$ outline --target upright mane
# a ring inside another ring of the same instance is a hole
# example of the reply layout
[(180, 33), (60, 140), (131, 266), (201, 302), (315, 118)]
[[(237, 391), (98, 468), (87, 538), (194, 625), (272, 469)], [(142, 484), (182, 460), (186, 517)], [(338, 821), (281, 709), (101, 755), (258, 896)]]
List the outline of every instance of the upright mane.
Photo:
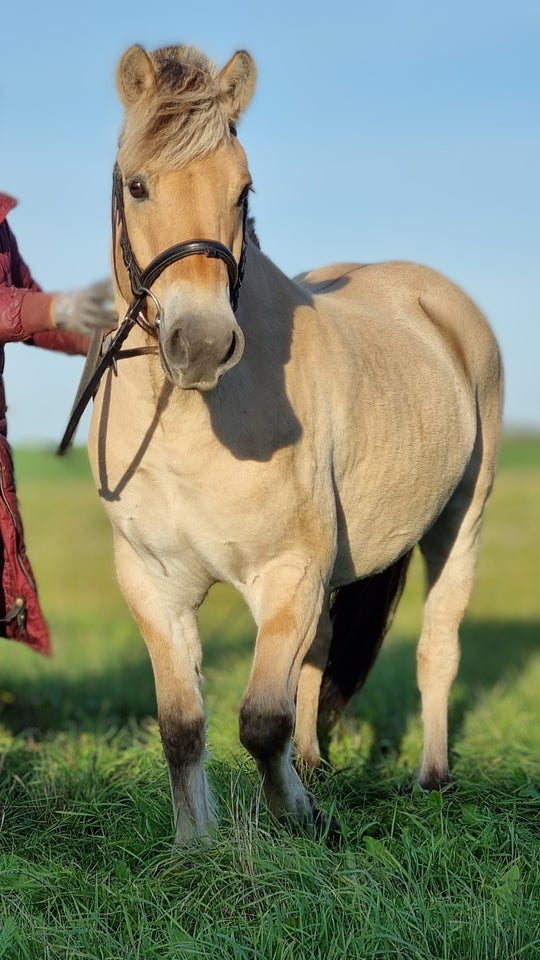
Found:
[[(120, 138), (119, 147), (124, 155), (136, 157), (139, 163), (150, 163), (159, 160), (160, 166), (183, 166), (215, 149), (222, 140), (231, 137), (229, 104), (224, 96), (217, 67), (207, 56), (190, 46), (167, 46), (147, 54), (153, 67), (154, 75), (151, 82), (146, 85), (142, 94), (126, 105), (125, 125)], [(136, 77), (133, 85), (142, 85)]]

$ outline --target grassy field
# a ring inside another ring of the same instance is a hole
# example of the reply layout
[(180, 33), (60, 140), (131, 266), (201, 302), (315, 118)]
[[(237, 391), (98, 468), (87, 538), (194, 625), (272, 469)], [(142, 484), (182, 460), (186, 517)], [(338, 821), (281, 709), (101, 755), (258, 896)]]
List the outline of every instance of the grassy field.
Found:
[(169, 787), (156, 724), (153, 683), (147, 655), (115, 584), (109, 527), (97, 499), (83, 450), (75, 450), (63, 461), (46, 452), (17, 450), (18, 487), (30, 550), (56, 653), (50, 660), (3, 640), (0, 692), (0, 959), (173, 960), (192, 958), (371, 960), (390, 957), (408, 960), (537, 960), (540, 950), (540, 439), (515, 437), (505, 439), (495, 491), (487, 511), (477, 585), (462, 631), (462, 663), (451, 701), (451, 759), (456, 782), (442, 794), (423, 794), (414, 784), (421, 734), (414, 656), (421, 615), (421, 569), (415, 562), (396, 621), (363, 693), (338, 729), (332, 749), (333, 771), (322, 775), (315, 789), (320, 802), (337, 814), (345, 832), (343, 847), (335, 851), (311, 836), (294, 835), (270, 821), (262, 802), (253, 765), (237, 744), (237, 708), (247, 677), (254, 630), (244, 606), (226, 587), (215, 587), (200, 614), (205, 646), (205, 699), (209, 714), (209, 773), (221, 806), (221, 825), (213, 844), (173, 854)]

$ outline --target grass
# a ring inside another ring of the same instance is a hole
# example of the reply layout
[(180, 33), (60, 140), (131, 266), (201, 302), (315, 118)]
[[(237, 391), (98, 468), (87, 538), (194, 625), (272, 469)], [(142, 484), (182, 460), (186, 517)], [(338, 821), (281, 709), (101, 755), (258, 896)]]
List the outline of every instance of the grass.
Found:
[(53, 636), (55, 655), (50, 660), (3, 640), (0, 682), (0, 959), (176, 960), (197, 957), (286, 960), (390, 958), (452, 960), (532, 960), (540, 955), (540, 731), (538, 723), (540, 600), (536, 579), (540, 565), (540, 439), (508, 438), (503, 445), (500, 472), (486, 518), (477, 585), (462, 632), (462, 663), (451, 701), (451, 754), (456, 783), (441, 794), (423, 794), (413, 783), (422, 740), (413, 652), (420, 624), (422, 587), (420, 564), (415, 562), (395, 624), (363, 693), (339, 727), (332, 747), (333, 770), (321, 776), (314, 788), (321, 805), (336, 812), (345, 830), (342, 849), (329, 849), (321, 840), (276, 826), (267, 815), (253, 765), (237, 745), (237, 709), (249, 669), (254, 627), (243, 605), (228, 588), (215, 587), (200, 614), (205, 648), (205, 699), (209, 714), (210, 776), (221, 807), (221, 825), (213, 843), (173, 854), (169, 788), (156, 724), (153, 683), (147, 655), (115, 584), (109, 525), (99, 505), (83, 450), (74, 450), (64, 462), (42, 451), (17, 450), (18, 485), (30, 551)]

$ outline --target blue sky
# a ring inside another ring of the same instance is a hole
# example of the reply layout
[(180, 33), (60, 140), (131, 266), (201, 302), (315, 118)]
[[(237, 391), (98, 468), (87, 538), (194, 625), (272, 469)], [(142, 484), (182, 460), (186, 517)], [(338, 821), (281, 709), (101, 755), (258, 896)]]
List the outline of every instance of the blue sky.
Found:
[[(136, 41), (149, 49), (165, 44), (192, 43), (222, 66), (238, 48), (248, 49), (258, 63), (258, 89), (238, 132), (249, 158), (256, 193), (251, 203), (263, 249), (288, 274), (338, 260), (365, 262), (398, 258), (419, 261), (439, 269), (461, 285), (488, 315), (501, 344), (507, 377), (506, 427), (540, 429), (540, 4), (535, 0), (454, 0), (450, 5), (431, 2), (296, 2), (243, 0), (181, 4), (167, 0), (95, 0), (88, 4), (33, 0), (3, 9), (0, 90), (2, 141), (0, 188), (21, 202), (9, 218), (24, 256), (44, 290), (71, 289), (109, 273), (110, 182), (121, 118), (113, 78), (121, 52)], [(54, 444), (62, 434), (81, 371), (83, 361), (10, 344), (5, 352), (11, 442)], [(77, 439), (86, 439), (87, 416)]]

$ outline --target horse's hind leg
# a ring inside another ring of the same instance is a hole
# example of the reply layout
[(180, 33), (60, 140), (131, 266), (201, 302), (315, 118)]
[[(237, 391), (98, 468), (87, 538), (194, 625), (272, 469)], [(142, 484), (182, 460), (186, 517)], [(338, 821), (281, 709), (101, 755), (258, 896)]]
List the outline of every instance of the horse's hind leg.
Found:
[(420, 546), (426, 562), (427, 574), (427, 594), (424, 609), (423, 626), (417, 652), (417, 677), (422, 700), (422, 711), (424, 731), (424, 745), (419, 777), (420, 785), (426, 789), (435, 789), (449, 781), (447, 746), (447, 720), (449, 695), (459, 664), (459, 643), (458, 630), (472, 592), (475, 576), (482, 516), (493, 478), (493, 457), (482, 460), (482, 442), (479, 437), (469, 465), (458, 488), (435, 524), (422, 539)]
[(332, 629), (329, 613), (329, 596), (325, 600), (314, 640), (307, 653), (301, 668), (297, 691), (294, 739), (297, 757), (301, 764), (312, 770), (318, 768), (321, 763), (319, 743), (317, 733), (317, 720), (319, 708), (319, 700), (322, 678), (328, 659), (328, 653), (332, 637)]
[(210, 793), (203, 764), (206, 720), (200, 689), (201, 648), (197, 625), (196, 611), (206, 592), (207, 585), (179, 606), (177, 592), (179, 585), (166, 583), (162, 571), (152, 572), (123, 538), (116, 536), (115, 551), (118, 580), (147, 646), (153, 668), (161, 739), (169, 771), (177, 842), (184, 843), (208, 833), (216, 824)]

